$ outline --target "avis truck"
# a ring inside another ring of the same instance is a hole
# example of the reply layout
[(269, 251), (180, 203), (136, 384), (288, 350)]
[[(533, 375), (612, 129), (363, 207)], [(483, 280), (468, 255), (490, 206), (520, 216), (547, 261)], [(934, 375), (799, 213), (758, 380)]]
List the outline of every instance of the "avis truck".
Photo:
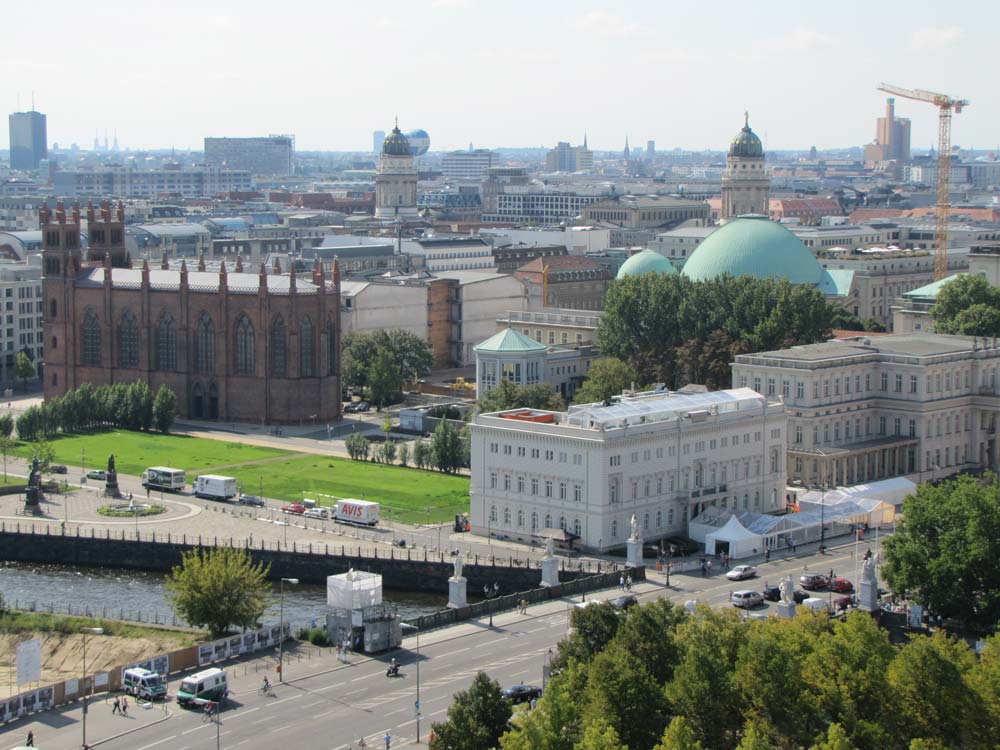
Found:
[(336, 521), (352, 524), (374, 526), (380, 521), (380, 505), (376, 502), (354, 499), (339, 499), (336, 506), (335, 517)]
[(194, 493), (196, 497), (220, 501), (224, 502), (236, 497), (238, 493), (237, 480), (231, 477), (216, 475), (201, 475), (196, 478), (194, 485)]
[(186, 474), (184, 470), (167, 467), (151, 467), (142, 473), (141, 478), (144, 488), (172, 492), (178, 492), (186, 486)]

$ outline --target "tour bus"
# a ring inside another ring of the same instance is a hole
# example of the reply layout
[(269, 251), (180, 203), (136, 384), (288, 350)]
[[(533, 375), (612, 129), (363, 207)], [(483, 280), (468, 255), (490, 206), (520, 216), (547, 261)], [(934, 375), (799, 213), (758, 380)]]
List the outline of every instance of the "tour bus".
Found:
[(141, 478), (143, 486), (148, 489), (175, 492), (181, 491), (186, 486), (186, 474), (184, 470), (167, 467), (151, 467), (142, 473)]
[(226, 672), (218, 668), (209, 668), (183, 679), (177, 692), (177, 701), (182, 707), (208, 701), (218, 701), (228, 694), (228, 684)]
[(136, 667), (124, 670), (122, 680), (122, 689), (125, 693), (133, 695), (138, 698), (143, 698), (151, 701), (166, 697), (167, 690), (161, 675), (148, 669)]

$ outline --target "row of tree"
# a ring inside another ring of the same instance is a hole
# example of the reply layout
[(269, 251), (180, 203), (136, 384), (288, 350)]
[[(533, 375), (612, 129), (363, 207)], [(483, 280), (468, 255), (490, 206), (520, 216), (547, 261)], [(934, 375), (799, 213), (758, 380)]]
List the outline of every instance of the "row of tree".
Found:
[(663, 599), (621, 612), (607, 605), (572, 610), (570, 635), (561, 642), (552, 661), (553, 675), (536, 707), (510, 722), (511, 709), (501, 697), (500, 686), (481, 673), (468, 690), (457, 694), (445, 721), (435, 724), (431, 750), (697, 750), (940, 750), (947, 748), (993, 749), (1000, 734), (1000, 638), (990, 636), (979, 659), (966, 643), (937, 631), (933, 636), (917, 636), (898, 648), (866, 612), (854, 612), (841, 621), (805, 613), (794, 619), (745, 620), (734, 611), (701, 608), (693, 615)]
[(390, 437), (381, 442), (373, 442), (359, 432), (352, 433), (344, 441), (350, 458), (356, 460), (392, 464), (398, 459), (401, 466), (407, 467), (412, 459), (413, 465), (419, 469), (436, 469), (445, 473), (454, 473), (461, 468), (469, 466), (469, 429), (467, 425), (460, 429), (447, 420), (441, 420), (431, 437), (429, 442), (422, 439), (415, 440), (411, 449), (406, 442), (398, 443)]
[(108, 427), (117, 427), (132, 430), (156, 430), (168, 432), (176, 416), (176, 394), (166, 386), (161, 386), (154, 396), (147, 382), (139, 380), (130, 383), (117, 383), (94, 386), (88, 383), (57, 397), (48, 398), (41, 404), (27, 408), (16, 421), (17, 435), (22, 440), (32, 441), (49, 438), (60, 432), (72, 433)]
[(410, 378), (415, 379), (427, 373), (433, 364), (433, 357), (429, 344), (422, 338), (401, 329), (381, 330), (371, 333), (352, 333), (344, 337), (341, 349), (343, 386), (365, 393), (371, 402), (381, 407), (394, 402), (401, 392), (403, 383)]
[(787, 279), (777, 280), (743, 276), (694, 281), (683, 275), (647, 274), (615, 280), (605, 296), (603, 314), (597, 330), (597, 343), (603, 355), (627, 362), (642, 383), (664, 382), (671, 389), (695, 382), (717, 388), (731, 385), (730, 364), (737, 354), (775, 349), (826, 340), (834, 327), (864, 327), (838, 306), (828, 302), (820, 290), (808, 285), (792, 285)]

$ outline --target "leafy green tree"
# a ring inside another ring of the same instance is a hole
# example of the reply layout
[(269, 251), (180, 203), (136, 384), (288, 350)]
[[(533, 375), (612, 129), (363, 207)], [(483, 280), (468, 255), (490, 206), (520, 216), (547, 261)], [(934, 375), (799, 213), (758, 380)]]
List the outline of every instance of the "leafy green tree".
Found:
[(519, 386), (506, 379), (501, 379), (499, 383), (477, 402), (477, 407), (480, 413), (488, 413), (512, 409), (526, 408), (548, 410), (562, 410), (564, 401), (557, 394), (553, 393), (550, 385), (543, 383), (525, 386)]
[(415, 466), (419, 469), (424, 469), (429, 467), (431, 461), (429, 453), (430, 449), (429, 445), (422, 439), (418, 439), (414, 442), (413, 449), (413, 459)]
[(613, 727), (622, 743), (631, 748), (651, 748), (665, 729), (667, 708), (665, 697), (641, 660), (616, 641), (594, 657), (589, 667), (587, 687), (583, 697), (585, 716), (599, 717)]
[(444, 473), (454, 473), (462, 464), (462, 449), (459, 431), (447, 420), (440, 420), (432, 436), (430, 445), (431, 463)]
[(985, 644), (978, 661), (969, 677), (969, 686), (975, 691), (977, 704), (982, 708), (973, 718), (973, 724), (968, 731), (986, 739), (1000, 737), (1000, 637), (995, 634), (984, 639)]
[(654, 750), (702, 750), (702, 746), (690, 722), (684, 716), (675, 716), (665, 730), (659, 743), (655, 746)]
[(351, 432), (345, 440), (345, 446), (350, 457), (354, 460), (367, 460), (370, 452), (370, 443), (363, 433), (357, 432)]
[(382, 457), (385, 463), (390, 464), (394, 463), (397, 453), (397, 444), (391, 439), (387, 439), (382, 446)]
[(16, 377), (22, 380), (22, 386), (23, 390), (27, 391), (27, 381), (36, 377), (36, 367), (26, 352), (23, 350), (17, 353), (15, 360), (15, 371)]
[(756, 716), (752, 716), (744, 725), (741, 738), (736, 750), (771, 750), (777, 746), (776, 739), (773, 732), (766, 722)]
[(430, 750), (490, 750), (497, 747), (501, 736), (506, 731), (512, 712), (510, 703), (504, 699), (500, 685), (483, 672), (478, 672), (469, 689), (456, 693), (447, 713), (446, 721), (432, 725), (435, 737)]
[(519, 717), (509, 732), (502, 737), (500, 745), (502, 750), (574, 750), (582, 736), (584, 725), (580, 696), (585, 689), (587, 677), (585, 664), (575, 662), (550, 679), (535, 709)]
[(935, 332), (942, 333), (981, 336), (1000, 336), (1000, 316), (996, 313), (1000, 305), (1000, 288), (992, 286), (985, 277), (977, 274), (963, 274), (949, 281), (939, 289), (935, 304), (931, 311), (934, 321)]
[(574, 399), (574, 403), (580, 404), (600, 402), (620, 394), (624, 391), (637, 385), (637, 375), (634, 369), (628, 364), (612, 357), (605, 357), (595, 360), (592, 364), (582, 385), (576, 392)]
[(572, 608), (570, 615), (570, 634), (559, 642), (556, 655), (552, 660), (552, 670), (558, 670), (564, 668), (574, 661), (589, 663), (594, 656), (604, 650), (615, 636), (621, 624), (621, 618), (618, 610), (608, 603), (602, 603), (580, 608)]
[(401, 372), (395, 354), (388, 348), (384, 346), (377, 346), (374, 356), (368, 368), (369, 388), (372, 402), (380, 408), (392, 402), (395, 395), (400, 391), (402, 379)]
[(430, 346), (426, 340), (410, 332), (400, 329), (379, 330), (373, 334), (376, 344), (391, 351), (399, 370), (402, 379), (417, 377), (427, 374), (433, 366), (433, 356)]
[(582, 739), (576, 744), (576, 750), (627, 750), (627, 746), (622, 743), (616, 730), (604, 718), (599, 718), (588, 725), (584, 731)]
[(173, 390), (162, 384), (157, 391), (153, 404), (152, 411), (152, 425), (159, 431), (163, 433), (168, 433), (176, 417), (177, 404), (176, 395)]
[(10, 437), (12, 435), (14, 427), (14, 418), (10, 412), (6, 412), (0, 415), (0, 436)]
[(407, 467), (410, 453), (409, 444), (406, 442), (401, 442), (398, 447), (398, 456), (399, 462), (402, 467)]
[(164, 583), (175, 612), (194, 627), (207, 627), (214, 637), (225, 634), (231, 627), (250, 628), (257, 623), (268, 605), (270, 588), (267, 578), (271, 566), (253, 562), (248, 550), (221, 547), (207, 550), (193, 550), (183, 555), (181, 564), (174, 567)]
[(376, 403), (386, 403), (391, 395), (401, 391), (403, 379), (425, 375), (433, 364), (433, 357), (429, 344), (423, 339), (402, 329), (382, 330), (369, 334), (348, 334), (342, 341), (342, 374), (344, 385), (358, 389), (372, 389), (371, 398)]
[(811, 750), (858, 750), (852, 743), (846, 731), (841, 724), (834, 722), (828, 728), (825, 739), (821, 742), (812, 746)]
[(0, 455), (2, 455), (4, 477), (4, 481), (7, 482), (7, 460), (8, 456), (14, 453), (16, 442), (11, 436), (0, 433)]
[(48, 441), (43, 439), (37, 441), (32, 444), (32, 450), (31, 461), (38, 460), (39, 464), (39, 468), (42, 474), (50, 474), (52, 465), (55, 459), (55, 451)]
[(991, 628), (1000, 620), (1000, 588), (996, 584), (996, 562), (1000, 557), (1000, 482), (994, 474), (980, 480), (966, 475), (937, 485), (924, 484), (904, 501), (902, 522), (897, 525), (897, 532), (885, 541), (883, 574), (894, 591), (907, 593), (917, 602), (946, 617), (959, 619), (968, 624)]
[(343, 337), (341, 349), (341, 362), (342, 378), (344, 386), (362, 390), (369, 386), (369, 367), (375, 356), (376, 345), (374, 340), (370, 335), (364, 334), (352, 333)]
[(686, 616), (684, 610), (665, 599), (658, 599), (652, 602), (631, 608), (624, 622), (618, 628), (615, 634), (615, 641), (628, 651), (640, 659), (655, 681), (661, 685), (670, 681), (680, 656), (680, 651), (676, 637), (676, 629)]

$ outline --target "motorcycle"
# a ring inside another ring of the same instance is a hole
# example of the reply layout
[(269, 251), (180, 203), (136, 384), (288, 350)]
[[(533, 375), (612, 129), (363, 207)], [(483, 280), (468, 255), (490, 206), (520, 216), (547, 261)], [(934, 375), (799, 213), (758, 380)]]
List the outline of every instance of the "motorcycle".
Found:
[(399, 675), (400, 666), (397, 664), (388, 667), (386, 673), (386, 677), (395, 677)]

